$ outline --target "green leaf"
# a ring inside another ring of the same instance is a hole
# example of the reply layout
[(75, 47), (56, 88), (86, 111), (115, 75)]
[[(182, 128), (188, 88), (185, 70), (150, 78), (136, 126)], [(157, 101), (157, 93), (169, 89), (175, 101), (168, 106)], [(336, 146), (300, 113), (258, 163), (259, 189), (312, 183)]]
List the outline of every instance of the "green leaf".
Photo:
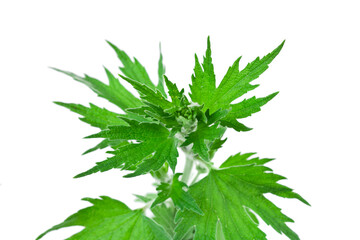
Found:
[(167, 101), (164, 97), (159, 91), (155, 91), (143, 84), (126, 77), (120, 75), (123, 79), (131, 84), (140, 94), (142, 99), (150, 103), (158, 106), (165, 110), (170, 108), (174, 105), (171, 102)]
[(143, 107), (135, 108), (130, 108), (126, 110), (126, 114), (124, 114), (120, 115), (122, 119), (134, 120), (140, 122), (149, 122), (147, 123), (154, 122), (151, 118), (150, 118), (146, 115), (142, 116), (141, 114), (130, 111), (134, 109), (139, 109), (146, 106), (141, 106)]
[(177, 161), (178, 154), (177, 149), (177, 139), (170, 137), (170, 131), (161, 125), (153, 123), (141, 123), (130, 120), (126, 120), (130, 126), (109, 126), (109, 130), (104, 130), (99, 133), (86, 137), (89, 138), (105, 138), (111, 140), (117, 140), (136, 141), (140, 143), (133, 143), (121, 147), (111, 152), (109, 152), (115, 155), (101, 162), (96, 163), (96, 166), (82, 173), (78, 174), (75, 178), (86, 176), (100, 171), (101, 172), (107, 171), (111, 169), (118, 168), (125, 170), (132, 170), (136, 165), (139, 168), (132, 174), (127, 175), (127, 177), (144, 174), (151, 170), (157, 170), (167, 161), (174, 171)]
[(228, 167), (245, 165), (249, 165), (253, 164), (258, 165), (263, 165), (268, 162), (272, 161), (273, 159), (266, 158), (260, 159), (258, 157), (249, 159), (251, 158), (250, 157), (257, 153), (247, 153), (243, 154), (239, 153), (238, 154), (231, 156), (220, 166), (220, 168), (224, 168)]
[(222, 119), (220, 122), (222, 126), (235, 129), (235, 130), (239, 132), (242, 131), (249, 131), (253, 129), (251, 128), (250, 128), (239, 122), (236, 119), (232, 118), (225, 118), (227, 119)]
[(65, 74), (73, 78), (73, 79), (86, 85), (101, 97), (106, 99), (119, 107), (124, 110), (128, 108), (134, 108), (138, 107), (142, 105), (141, 101), (135, 97), (120, 84), (118, 80), (114, 77), (112, 75), (107, 69), (105, 69), (109, 79), (109, 86), (100, 81), (87, 75), (81, 77), (73, 73), (55, 68), (51, 68), (57, 71)]
[(85, 155), (89, 153), (94, 152), (94, 151), (103, 149), (109, 146), (109, 141), (106, 139), (105, 139), (99, 143), (95, 146), (85, 151), (82, 155)]
[(227, 138), (226, 138), (222, 140), (220, 138), (216, 139), (215, 139), (211, 145), (209, 151), (209, 156), (211, 160), (214, 156), (217, 150), (221, 148), (224, 143), (226, 142)]
[(178, 124), (174, 115), (169, 113), (166, 111), (165, 111), (160, 107), (156, 105), (146, 102), (146, 105), (150, 107), (149, 108), (144, 110), (144, 113), (148, 116), (162, 123), (168, 128), (172, 128), (179, 125)]
[(127, 108), (127, 113), (137, 114), (139, 116), (147, 118), (145, 119), (150, 119), (150, 122), (156, 122), (158, 121), (163, 123), (169, 128), (171, 128), (175, 126), (173, 125), (178, 125), (174, 116), (164, 111), (161, 107), (151, 104), (148, 102), (146, 102), (146, 105), (138, 108), (128, 109)]
[(249, 91), (257, 87), (259, 85), (252, 85), (249, 83), (258, 78), (268, 67), (268, 66), (272, 61), (278, 54), (284, 45), (283, 41), (277, 48), (263, 58), (257, 58), (252, 62), (247, 65), (242, 71), (239, 71), (239, 65), (240, 57), (235, 62), (229, 69), (220, 84), (211, 97), (209, 101), (205, 103), (204, 109), (210, 109), (210, 113), (211, 113), (221, 108), (225, 109), (228, 108), (229, 104)]
[(153, 220), (163, 227), (172, 238), (175, 234), (175, 229), (176, 225), (174, 220), (175, 218), (176, 209), (172, 206), (167, 206), (164, 204), (160, 204), (150, 209), (152, 210), (151, 211), (154, 215), (154, 216)]
[(266, 97), (260, 98), (256, 98), (255, 96), (249, 99), (244, 99), (244, 100), (240, 102), (235, 104), (231, 104), (231, 110), (225, 119), (236, 119), (245, 118), (250, 116), (255, 113), (260, 111), (261, 109), (260, 108), (272, 99), (278, 94), (278, 92), (274, 92), (276, 93), (271, 94)]
[(113, 48), (122, 64), (123, 64), (123, 67), (120, 67), (120, 69), (123, 73), (126, 76), (145, 85), (151, 89), (155, 90), (155, 86), (150, 79), (145, 69), (141, 64), (135, 57), (133, 62), (128, 55), (113, 44), (111, 42), (107, 41), (108, 44)]
[[(239, 165), (223, 168), (218, 170), (212, 169), (206, 177), (190, 187), (189, 192), (203, 211), (203, 216), (195, 214), (187, 209), (178, 213), (175, 220), (179, 221), (174, 239), (179, 240), (194, 226), (196, 230), (194, 239), (201, 240), (215, 240), (217, 234), (218, 222), (220, 222), (225, 240), (241, 239), (244, 240), (265, 240), (267, 235), (258, 228), (253, 212), (263, 219), (265, 223), (271, 226), (279, 233), (284, 233), (290, 240), (299, 240), (297, 234), (290, 229), (285, 223), (294, 221), (282, 213), (280, 209), (266, 198), (264, 194), (269, 193), (286, 198), (295, 198), (306, 204), (308, 204), (304, 199), (287, 187), (276, 182), (286, 178), (272, 173), (271, 169), (261, 165), (264, 161), (258, 161), (259, 165), (253, 164), (249, 164), (243, 165), (244, 160), (238, 160)], [(230, 166), (229, 161), (226, 165)]]
[(260, 108), (272, 99), (279, 93), (277, 92), (274, 93), (269, 95), (268, 96), (263, 98), (259, 98), (253, 97), (249, 99), (244, 99), (244, 100), (240, 102), (235, 104), (231, 104), (231, 111), (222, 119), (221, 120), (221, 125), (235, 129), (237, 131), (248, 131), (252, 129), (247, 127), (241, 123), (239, 123), (237, 119), (245, 118), (250, 116), (255, 113), (260, 111), (261, 109)]
[(53, 102), (56, 104), (64, 107), (69, 109), (70, 110), (83, 116), (80, 120), (89, 124), (94, 127), (97, 127), (101, 129), (105, 129), (108, 127), (106, 126), (115, 125), (127, 125), (127, 123), (123, 120), (119, 118), (120, 114), (112, 112), (104, 108), (99, 108), (99, 107), (95, 105), (90, 103), (90, 108), (84, 106), (80, 104), (67, 103), (57, 102)]
[(181, 105), (181, 101), (184, 96), (185, 98), (183, 91), (179, 91), (176, 85), (176, 84), (173, 83), (164, 75), (165, 82), (168, 89), (168, 92), (171, 98), (172, 102), (175, 106), (180, 107)]
[(159, 44), (160, 55), (158, 63), (158, 85), (156, 87), (163, 95), (166, 99), (167, 96), (164, 87), (164, 82), (165, 66), (163, 64), (163, 57), (161, 49), (161, 44)]
[(222, 110), (223, 109), (218, 109), (218, 110), (214, 112), (214, 113), (210, 115), (209, 112), (209, 110), (206, 111), (205, 114), (207, 120), (207, 124), (210, 125), (219, 121), (224, 118), (228, 115), (229, 111), (228, 109)]
[(185, 142), (181, 145), (183, 146), (187, 146), (191, 144), (193, 144), (192, 149), (194, 153), (199, 155), (199, 157), (206, 161), (209, 161), (209, 149), (210, 151), (208, 144), (211, 143), (217, 139), (222, 137), (226, 129), (222, 127), (218, 126), (218, 124), (214, 124), (211, 126), (209, 126), (205, 123), (201, 121), (198, 124), (197, 129), (193, 132), (192, 132), (187, 136)]
[(216, 87), (214, 69), (212, 62), (211, 54), (210, 37), (208, 37), (207, 42), (207, 48), (206, 53), (204, 57), (202, 67), (200, 64), (197, 56), (195, 54), (195, 64), (194, 73), (192, 76), (192, 85), (190, 85), (191, 92), (190, 96), (193, 101), (199, 103), (200, 105), (205, 104), (211, 101), (212, 96)]
[(148, 141), (152, 141), (156, 142), (157, 141), (169, 137), (169, 131), (164, 127), (158, 124), (152, 123), (142, 123), (135, 121), (127, 120), (128, 126), (109, 126), (109, 128), (100, 132), (96, 134), (91, 135), (85, 138), (106, 138), (112, 140), (129, 140)]
[(153, 201), (157, 196), (157, 194), (153, 193), (149, 193), (145, 195), (146, 196), (140, 195), (134, 194), (134, 195), (136, 198), (135, 202), (136, 201), (146, 203)]
[(117, 200), (104, 196), (99, 199), (86, 198), (82, 199), (93, 204), (92, 206), (85, 208), (70, 216), (63, 222), (54, 226), (39, 236), (37, 240), (41, 238), (48, 233), (52, 231), (67, 227), (76, 226), (82, 226), (86, 228), (66, 239), (69, 240), (109, 240), (118, 239), (137, 240), (141, 239), (154, 240), (170, 240), (171, 238), (162, 227), (149, 218), (143, 215), (142, 209), (135, 210), (131, 210), (123, 203)]
[(129, 142), (125, 140), (112, 140), (104, 139), (104, 140), (100, 142), (100, 143), (84, 152), (83, 155), (90, 153), (97, 150), (103, 149), (109, 146), (113, 148), (113, 149), (117, 149), (118, 148), (129, 144)]
[(152, 170), (157, 170), (161, 168), (161, 166), (163, 166), (165, 162), (168, 162), (173, 172), (175, 171), (175, 166), (176, 168), (178, 154), (177, 147), (177, 140), (174, 138), (168, 138), (162, 142), (158, 142), (159, 145), (156, 147), (155, 154), (150, 158), (146, 159), (137, 167), (136, 171), (130, 174), (124, 176), (127, 177), (134, 177), (140, 175), (145, 174), (151, 171)]
[(153, 207), (163, 202), (169, 198), (171, 198), (172, 199), (175, 206), (182, 210), (187, 209), (192, 211), (198, 214), (203, 214), (202, 210), (198, 206), (195, 201), (189, 193), (184, 190), (184, 188), (188, 189), (188, 186), (183, 182), (178, 179), (181, 174), (182, 173), (176, 173), (173, 177), (172, 181), (171, 183), (167, 183), (163, 182), (157, 188), (158, 192), (159, 190), (158, 196), (153, 203), (151, 207)]

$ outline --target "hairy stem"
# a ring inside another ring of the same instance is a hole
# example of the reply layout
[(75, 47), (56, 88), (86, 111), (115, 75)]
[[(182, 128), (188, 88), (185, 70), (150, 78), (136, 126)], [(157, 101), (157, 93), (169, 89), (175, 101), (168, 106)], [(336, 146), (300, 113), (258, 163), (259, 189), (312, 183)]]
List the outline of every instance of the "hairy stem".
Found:
[(182, 181), (187, 184), (187, 182), (188, 182), (191, 175), (192, 170), (193, 166), (194, 160), (191, 156), (190, 154), (186, 154), (186, 160), (183, 173), (182, 177)]

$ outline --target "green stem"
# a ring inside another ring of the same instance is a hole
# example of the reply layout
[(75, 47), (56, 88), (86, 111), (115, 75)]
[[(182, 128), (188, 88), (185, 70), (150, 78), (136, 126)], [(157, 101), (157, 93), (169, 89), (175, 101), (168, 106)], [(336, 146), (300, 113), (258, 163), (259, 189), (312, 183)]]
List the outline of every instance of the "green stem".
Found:
[(196, 175), (192, 181), (189, 186), (193, 185), (197, 180), (198, 178), (201, 174), (201, 173), (199, 170)]
[(193, 159), (193, 158), (188, 155), (186, 155), (186, 160), (183, 173), (182, 177), (182, 181), (187, 184), (187, 183), (189, 180), (191, 173), (193, 165), (194, 160)]

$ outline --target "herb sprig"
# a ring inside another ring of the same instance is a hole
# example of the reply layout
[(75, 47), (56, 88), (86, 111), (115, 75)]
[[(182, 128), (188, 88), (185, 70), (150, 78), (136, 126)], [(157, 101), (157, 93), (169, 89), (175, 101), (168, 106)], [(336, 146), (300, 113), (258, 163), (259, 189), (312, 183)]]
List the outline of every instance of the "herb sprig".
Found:
[[(82, 77), (70, 72), (53, 68), (86, 85), (98, 95), (119, 107), (119, 112), (113, 112), (90, 103), (89, 107), (78, 104), (57, 102), (55, 103), (81, 115), (81, 120), (100, 130), (86, 138), (101, 138), (97, 145), (88, 150), (84, 154), (100, 149), (108, 148), (111, 156), (96, 163), (95, 166), (78, 174), (75, 178), (116, 169), (127, 171), (126, 177), (134, 177), (150, 173), (154, 177), (156, 188), (153, 193), (135, 196), (145, 204), (143, 208), (132, 210), (120, 201), (104, 196), (96, 199), (83, 198), (93, 205), (83, 209), (72, 215), (61, 223), (52, 227), (37, 238), (38, 240), (51, 231), (70, 226), (84, 226), (83, 230), (68, 238), (70, 240), (118, 240), (126, 239), (137, 240), (141, 239), (152, 240), (211, 240), (258, 240), (267, 239), (265, 233), (258, 227), (259, 217), (279, 233), (284, 234), (291, 240), (299, 239), (298, 235), (285, 224), (294, 221), (282, 213), (280, 208), (266, 198), (264, 194), (268, 193), (285, 198), (295, 198), (308, 205), (310, 204), (291, 189), (279, 183), (284, 177), (276, 174), (264, 165), (274, 159), (254, 157), (255, 153), (241, 153), (228, 157), (218, 169), (214, 166), (212, 160), (216, 152), (226, 141), (224, 134), (228, 127), (238, 132), (252, 130), (239, 121), (261, 110), (259, 109), (276, 96), (278, 91), (261, 98), (253, 97), (234, 102), (260, 85), (251, 83), (262, 74), (282, 49), (284, 42), (262, 58), (257, 58), (239, 71), (239, 58), (233, 63), (217, 87), (211, 53), (210, 39), (208, 37), (206, 53), (201, 64), (196, 54), (194, 73), (191, 77), (191, 92), (188, 96), (166, 77), (161, 50), (158, 65), (158, 82), (154, 85), (145, 69), (136, 58), (132, 59), (112, 43), (108, 42), (115, 51), (122, 64), (118, 77), (105, 68), (108, 84), (87, 75)], [(184, 151), (186, 158), (183, 172), (179, 172), (177, 167), (179, 150)], [(136, 97), (121, 84), (122, 80), (128, 83), (139, 93), (140, 98)], [(151, 209), (153, 217), (146, 216), (145, 209)]]

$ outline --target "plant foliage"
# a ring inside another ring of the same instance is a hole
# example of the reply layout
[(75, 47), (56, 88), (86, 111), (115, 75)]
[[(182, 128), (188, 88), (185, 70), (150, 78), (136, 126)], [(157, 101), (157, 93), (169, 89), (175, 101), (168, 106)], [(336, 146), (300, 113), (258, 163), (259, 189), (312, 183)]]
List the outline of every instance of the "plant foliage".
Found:
[[(225, 142), (224, 134), (229, 127), (239, 132), (252, 130), (239, 121), (261, 110), (263, 106), (276, 96), (278, 92), (262, 97), (239, 98), (260, 85), (253, 83), (268, 67), (284, 46), (284, 41), (270, 53), (247, 64), (245, 68), (239, 69), (240, 57), (235, 61), (217, 86), (214, 68), (212, 61), (210, 40), (208, 37), (206, 51), (202, 63), (196, 55), (194, 71), (191, 81), (189, 97), (164, 75), (165, 71), (161, 49), (158, 64), (158, 83), (152, 82), (145, 68), (136, 58), (132, 59), (122, 50), (109, 42), (122, 64), (118, 77), (105, 68), (108, 84), (87, 75), (83, 77), (67, 71), (55, 69), (86, 85), (97, 94), (120, 108), (118, 112), (113, 112), (90, 103), (89, 107), (78, 104), (54, 102), (80, 115), (80, 120), (100, 130), (86, 138), (101, 138), (101, 142), (84, 153), (106, 148), (111, 156), (96, 163), (93, 167), (78, 174), (75, 178), (116, 169), (126, 171), (125, 177), (133, 177), (149, 173), (155, 178), (156, 192), (137, 196), (138, 200), (146, 204), (143, 208), (132, 210), (120, 201), (104, 196), (98, 199), (84, 198), (92, 205), (72, 215), (61, 223), (52, 227), (37, 238), (41, 238), (49, 232), (71, 226), (84, 226), (83, 230), (68, 238), (72, 240), (119, 240), (123, 239), (190, 240), (265, 240), (267, 235), (258, 227), (260, 218), (279, 233), (284, 234), (291, 240), (298, 240), (298, 236), (286, 223), (294, 221), (284, 214), (279, 207), (266, 198), (265, 194), (271, 194), (285, 198), (294, 198), (308, 205), (310, 204), (291, 189), (279, 183), (283, 178), (264, 165), (273, 159), (254, 157), (254, 153), (239, 153), (230, 157), (218, 168), (213, 165), (212, 159), (215, 153)], [(183, 151), (186, 156), (184, 172), (180, 172), (177, 167), (179, 150)], [(123, 86), (124, 81), (129, 84), (139, 93), (139, 99)], [(152, 217), (146, 216), (148, 208), (153, 213)]]

